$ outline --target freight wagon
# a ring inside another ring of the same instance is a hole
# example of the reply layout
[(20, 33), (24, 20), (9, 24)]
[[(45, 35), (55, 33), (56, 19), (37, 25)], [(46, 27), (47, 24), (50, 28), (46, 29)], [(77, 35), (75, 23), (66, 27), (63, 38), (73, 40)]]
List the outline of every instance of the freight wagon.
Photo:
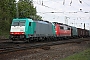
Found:
[(76, 27), (72, 26), (71, 27), (71, 38), (78, 38), (78, 32)]
[(78, 37), (84, 37), (82, 38), (87, 37), (89, 36), (89, 30), (78, 28), (77, 29), (78, 33)]
[(78, 36), (79, 38), (83, 36), (82, 34), (83, 32), (81, 28), (77, 28), (78, 34)]
[(89, 38), (90, 36), (90, 29), (89, 31)]
[(89, 37), (89, 30), (83, 29), (85, 30), (85, 34), (84, 37)]

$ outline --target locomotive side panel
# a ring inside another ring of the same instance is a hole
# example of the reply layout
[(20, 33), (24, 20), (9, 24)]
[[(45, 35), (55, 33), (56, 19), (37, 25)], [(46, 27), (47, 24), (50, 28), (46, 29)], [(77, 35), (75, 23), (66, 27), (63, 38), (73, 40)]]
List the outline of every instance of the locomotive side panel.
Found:
[(71, 36), (71, 27), (61, 24), (62, 25), (59, 24), (54, 25), (56, 26), (55, 30), (56, 28), (56, 35), (60, 37), (66, 37)]
[(51, 23), (41, 22), (36, 22), (36, 26), (35, 31), (37, 33), (35, 33), (37, 37), (43, 36), (47, 37), (45, 36), (53, 36), (52, 24)]
[(64, 25), (60, 25), (60, 35), (63, 36), (71, 36), (71, 27)]
[(60, 33), (59, 35), (60, 31), (60, 28), (58, 24), (56, 24), (55, 27), (56, 36), (60, 36)]

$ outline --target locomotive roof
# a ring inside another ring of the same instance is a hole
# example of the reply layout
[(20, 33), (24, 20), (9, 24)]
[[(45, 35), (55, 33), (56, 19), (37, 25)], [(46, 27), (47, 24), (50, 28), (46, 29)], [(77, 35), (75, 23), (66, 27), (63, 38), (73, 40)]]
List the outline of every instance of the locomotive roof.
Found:
[(63, 23), (53, 22), (51, 23), (63, 25)]
[(34, 20), (34, 22), (36, 22), (46, 24), (50, 24), (52, 23), (48, 21), (36, 20), (38, 21)]
[(66, 24), (55, 22), (52, 23), (57, 24), (58, 24), (67, 26), (72, 27)]

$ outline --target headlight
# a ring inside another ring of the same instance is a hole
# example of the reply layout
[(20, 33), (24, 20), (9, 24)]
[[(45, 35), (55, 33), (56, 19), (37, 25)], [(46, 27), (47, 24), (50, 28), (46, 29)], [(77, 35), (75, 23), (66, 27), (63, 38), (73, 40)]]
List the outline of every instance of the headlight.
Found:
[(10, 34), (15, 34), (12, 32), (10, 32)]

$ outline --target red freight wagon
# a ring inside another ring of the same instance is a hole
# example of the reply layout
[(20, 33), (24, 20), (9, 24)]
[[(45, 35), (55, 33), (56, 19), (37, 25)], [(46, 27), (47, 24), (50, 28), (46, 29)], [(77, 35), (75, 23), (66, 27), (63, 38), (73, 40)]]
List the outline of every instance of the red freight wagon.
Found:
[(55, 24), (56, 36), (61, 37), (66, 37), (64, 38), (69, 37), (71, 36), (71, 27), (67, 25), (61, 23), (57, 23)]

